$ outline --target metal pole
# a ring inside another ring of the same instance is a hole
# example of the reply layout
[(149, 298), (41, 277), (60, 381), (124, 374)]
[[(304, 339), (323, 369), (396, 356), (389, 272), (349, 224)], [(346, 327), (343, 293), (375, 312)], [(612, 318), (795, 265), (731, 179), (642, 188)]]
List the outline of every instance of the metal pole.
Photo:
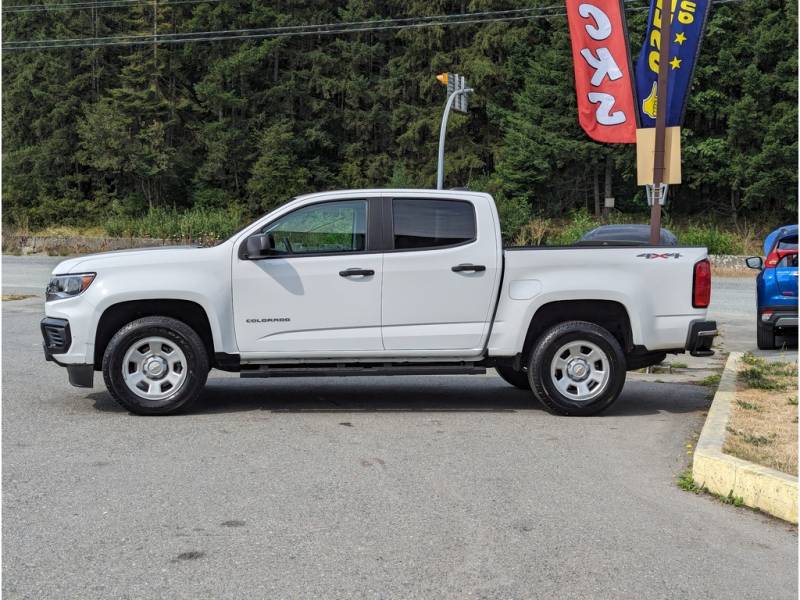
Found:
[(666, 126), (668, 94), (669, 50), (671, 43), (671, 7), (672, 0), (662, 0), (660, 29), (661, 29), (657, 94), (657, 108), (655, 134), (653, 185), (653, 203), (651, 209), (651, 224), (650, 244), (655, 245), (660, 244), (661, 215), (661, 185), (664, 179), (665, 164)]
[(444, 154), (446, 131), (450, 111), (455, 98), (459, 95), (473, 92), (473, 88), (463, 88), (465, 89), (455, 91), (448, 97), (441, 123), (438, 152), (437, 177), (437, 189), (443, 189), (444, 181)]

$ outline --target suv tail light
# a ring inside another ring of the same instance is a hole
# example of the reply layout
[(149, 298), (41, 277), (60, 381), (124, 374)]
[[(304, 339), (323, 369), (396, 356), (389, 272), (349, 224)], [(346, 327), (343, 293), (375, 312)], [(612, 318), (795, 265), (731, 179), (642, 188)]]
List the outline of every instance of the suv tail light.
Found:
[(692, 304), (694, 308), (706, 308), (710, 305), (711, 289), (711, 270), (709, 260), (704, 259), (694, 264), (694, 276), (693, 281)]
[(765, 267), (776, 267), (780, 261), (782, 257), (777, 251), (772, 251), (767, 257), (765, 263)]

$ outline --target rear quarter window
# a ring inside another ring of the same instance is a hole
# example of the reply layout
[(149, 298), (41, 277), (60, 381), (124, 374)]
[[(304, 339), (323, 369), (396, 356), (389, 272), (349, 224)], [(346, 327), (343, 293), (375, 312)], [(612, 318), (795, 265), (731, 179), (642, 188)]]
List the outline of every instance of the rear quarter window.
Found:
[(470, 202), (457, 200), (409, 199), (397, 198), (392, 201), (393, 248), (397, 250), (432, 249), (458, 245), (476, 240), (476, 220), (474, 208)]

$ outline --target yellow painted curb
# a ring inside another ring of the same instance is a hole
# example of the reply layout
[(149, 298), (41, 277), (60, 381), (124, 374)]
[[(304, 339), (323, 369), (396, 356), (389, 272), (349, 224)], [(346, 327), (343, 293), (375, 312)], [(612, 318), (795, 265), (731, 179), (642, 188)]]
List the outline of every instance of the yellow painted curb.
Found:
[(725, 366), (718, 389), (715, 395), (694, 454), (693, 469), (693, 479), (699, 485), (705, 486), (711, 492), (725, 496), (732, 495), (742, 498), (746, 505), (758, 509), (794, 524), (798, 524), (798, 483), (797, 478), (770, 468), (766, 467), (722, 453), (731, 404), (735, 397), (737, 372), (742, 353), (736, 352), (730, 354)]

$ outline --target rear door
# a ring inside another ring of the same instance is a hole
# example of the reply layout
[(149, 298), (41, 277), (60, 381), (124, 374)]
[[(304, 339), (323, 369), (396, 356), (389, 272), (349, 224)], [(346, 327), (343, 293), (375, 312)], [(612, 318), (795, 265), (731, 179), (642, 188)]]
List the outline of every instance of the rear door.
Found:
[(431, 351), (450, 351), (479, 349), (483, 347), (496, 296), (500, 270), (499, 236), (495, 229), (496, 218), (491, 200), (483, 197), (461, 199), (411, 195), (386, 199), (383, 210), (390, 216), (385, 221), (384, 235), (388, 247), (383, 262), (382, 325), (383, 344), (386, 350), (418, 351), (421, 355)]
[(374, 246), (372, 222), (379, 224), (380, 198), (324, 201), (303, 206), (281, 216), (261, 228), (259, 232), (272, 234), (276, 244), (276, 254), (253, 261), (236, 255), (233, 259), (232, 281), (236, 336), (240, 352), (273, 357), (326, 356), (338, 353), (382, 351), (380, 330), (381, 254)]

